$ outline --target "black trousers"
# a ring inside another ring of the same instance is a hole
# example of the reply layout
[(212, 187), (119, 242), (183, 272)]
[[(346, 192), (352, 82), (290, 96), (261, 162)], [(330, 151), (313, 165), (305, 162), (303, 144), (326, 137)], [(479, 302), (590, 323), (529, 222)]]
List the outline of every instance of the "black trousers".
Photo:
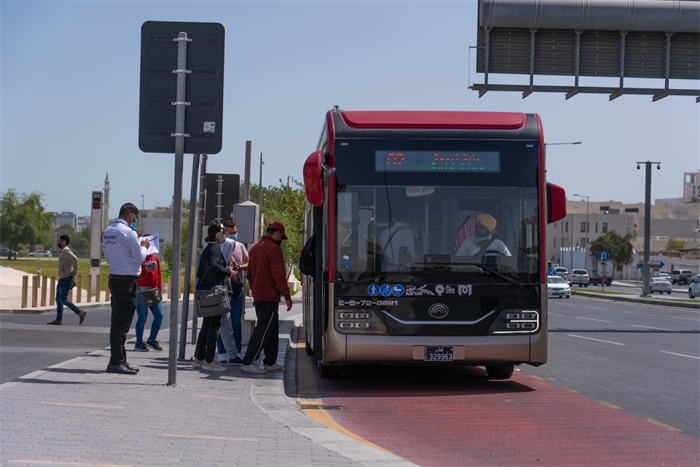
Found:
[(118, 364), (126, 362), (126, 350), (125, 346), (127, 334), (131, 327), (136, 308), (137, 292), (137, 276), (115, 275), (110, 275), (108, 282), (111, 295), (111, 306), (112, 310), (111, 317), (110, 340), (111, 353), (110, 364)]
[(220, 328), (222, 316), (204, 317), (203, 319), (203, 323), (198, 335), (195, 351), (195, 358), (198, 360), (206, 360), (207, 363), (211, 363), (214, 359), (216, 348), (216, 340)]
[(271, 366), (276, 363), (278, 353), (279, 337), (279, 319), (278, 314), (279, 302), (260, 301), (254, 303), (257, 316), (257, 323), (251, 336), (243, 362), (244, 365), (248, 365), (259, 358), (261, 352), (264, 350), (265, 355), (264, 364)]

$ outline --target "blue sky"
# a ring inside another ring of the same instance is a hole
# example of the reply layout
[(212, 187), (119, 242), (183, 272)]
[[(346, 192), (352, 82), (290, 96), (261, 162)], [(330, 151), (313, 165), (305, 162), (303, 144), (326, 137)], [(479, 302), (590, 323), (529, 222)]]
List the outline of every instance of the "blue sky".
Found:
[[(650, 96), (624, 96), (611, 102), (606, 95), (580, 95), (566, 101), (560, 94), (534, 94), (524, 100), (519, 93), (488, 92), (481, 100), (467, 85), (484, 80), (475, 70), (475, 53), (469, 61), (469, 47), (477, 43), (477, 2), (196, 2), (34, 2), (0, 2), (0, 67), (1, 77), (0, 190), (42, 191), (48, 210), (89, 214), (91, 191), (101, 189), (106, 172), (110, 172), (112, 216), (124, 201), (140, 205), (144, 194), (146, 209), (169, 204), (173, 193), (174, 155), (141, 153), (138, 146), (140, 31), (144, 21), (220, 22), (226, 29), (223, 150), (209, 158), (208, 172), (244, 173), (245, 140), (253, 141), (252, 181), (257, 184), (259, 154), (264, 153), (263, 185), (276, 185), (289, 175), (301, 181), (303, 160), (314, 150), (326, 110), (337, 104), (348, 110), (461, 110), (538, 112), (543, 119), (546, 142), (583, 141), (582, 145), (551, 146), (548, 150), (548, 179), (572, 193), (590, 194), (591, 200), (644, 201), (644, 173), (636, 170), (635, 161), (662, 161), (662, 171), (654, 170), (652, 198), (680, 197), (683, 173), (700, 169), (700, 107), (692, 97), (669, 97), (653, 104)], [(185, 155), (183, 197), (189, 198), (192, 156)], [(536, 78), (536, 84), (573, 82), (570, 78)], [(492, 77), (490, 82), (527, 81), (527, 77)], [(697, 83), (682, 83), (682, 87), (697, 88)], [(648, 88), (662, 83), (641, 82)], [(582, 81), (582, 85), (611, 82)]]

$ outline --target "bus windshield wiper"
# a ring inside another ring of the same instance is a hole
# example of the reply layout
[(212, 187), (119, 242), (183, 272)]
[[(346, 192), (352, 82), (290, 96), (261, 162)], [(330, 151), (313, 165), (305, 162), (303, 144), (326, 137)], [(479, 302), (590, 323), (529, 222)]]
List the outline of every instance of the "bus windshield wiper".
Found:
[(521, 283), (503, 274), (492, 268), (487, 266), (480, 263), (464, 262), (451, 262), (449, 263), (417, 263), (415, 264), (427, 265), (450, 266), (476, 266), (480, 268), (480, 270), (488, 272), (492, 275), (520, 288), (524, 288), (524, 284)]

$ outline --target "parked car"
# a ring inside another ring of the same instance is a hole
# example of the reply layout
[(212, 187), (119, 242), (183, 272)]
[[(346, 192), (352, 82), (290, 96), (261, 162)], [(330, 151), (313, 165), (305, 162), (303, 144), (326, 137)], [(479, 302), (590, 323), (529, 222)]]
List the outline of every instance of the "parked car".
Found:
[(53, 256), (51, 252), (51, 251), (44, 250), (41, 250), (34, 252), (34, 257), (51, 257)]
[(561, 298), (565, 297), (569, 299), (571, 295), (571, 290), (569, 285), (567, 281), (563, 278), (559, 276), (548, 276), (547, 281), (547, 285), (548, 289), (547, 296), (550, 297), (557, 297)]
[(575, 269), (570, 276), (570, 285), (580, 285), (585, 287), (589, 287), (588, 286), (590, 282), (590, 277), (586, 269)]
[(661, 272), (654, 275), (654, 278), (662, 278), (667, 280), (670, 282), (671, 282), (671, 278), (670, 274)]
[(661, 293), (667, 292), (665, 293), (672, 294), (672, 285), (668, 280), (660, 278), (652, 278), (650, 281), (650, 293), (658, 292)]
[(36, 252), (29, 252), (28, 255), (28, 257), (34, 257)]
[(679, 281), (682, 275), (685, 279), (685, 276), (689, 277), (693, 275), (692, 271), (688, 270), (677, 269), (671, 271), (671, 284), (680, 283)]
[(690, 280), (693, 275), (691, 272), (687, 271), (686, 272), (682, 272), (678, 277), (676, 282), (680, 285), (689, 284)]
[(700, 274), (696, 274), (696, 275), (691, 276), (690, 280), (690, 284), (697, 283), (695, 282), (700, 282)]
[(700, 275), (696, 275), (698, 276), (693, 276), (698, 278), (698, 280), (694, 280), (696, 281), (690, 283), (688, 291), (688, 295), (690, 299), (692, 299), (696, 297), (700, 297)]
[(568, 274), (568, 270), (566, 268), (560, 267), (556, 267), (558, 268), (554, 268), (555, 274), (555, 275), (563, 278), (567, 278)]

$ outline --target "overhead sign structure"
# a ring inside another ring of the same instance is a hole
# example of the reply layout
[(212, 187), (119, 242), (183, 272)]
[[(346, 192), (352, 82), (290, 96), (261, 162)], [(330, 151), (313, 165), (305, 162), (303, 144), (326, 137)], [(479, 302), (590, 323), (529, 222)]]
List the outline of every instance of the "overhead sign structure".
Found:
[(147, 21), (142, 26), (139, 131), (139, 147), (143, 152), (166, 153), (175, 153), (176, 114), (177, 100), (176, 96), (178, 52), (178, 33), (187, 32), (187, 69), (183, 71), (186, 75), (185, 124), (185, 139), (184, 152), (190, 154), (216, 154), (221, 151), (223, 126), (224, 42), (224, 27), (218, 23), (192, 23)]

